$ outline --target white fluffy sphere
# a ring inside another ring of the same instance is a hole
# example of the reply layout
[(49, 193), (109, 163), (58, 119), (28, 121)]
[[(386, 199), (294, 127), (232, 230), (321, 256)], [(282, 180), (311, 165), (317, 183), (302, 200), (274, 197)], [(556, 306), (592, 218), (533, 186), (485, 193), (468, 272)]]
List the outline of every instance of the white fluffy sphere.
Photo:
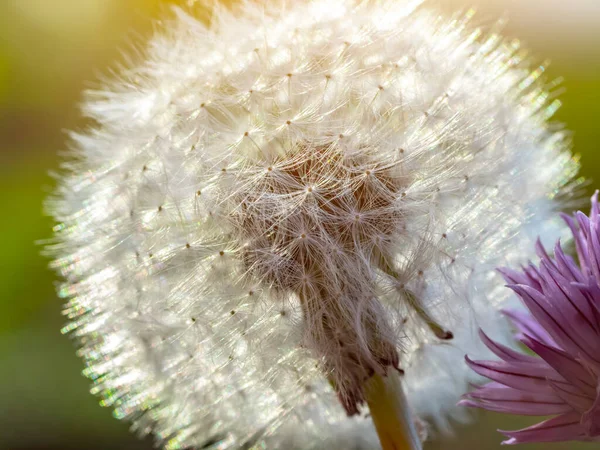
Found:
[(417, 416), (443, 424), (445, 415), (465, 389), (469, 374), (461, 356), (474, 350), (476, 325), (500, 332), (505, 326), (497, 310), (510, 300), (493, 268), (522, 261), (537, 234), (553, 239), (560, 233), (552, 220), (558, 203), (552, 197), (577, 171), (561, 131), (546, 124), (557, 106), (537, 79), (544, 69), (528, 70), (517, 44), (469, 27), (467, 18), (445, 19), (414, 1), (369, 1), (315, 0), (262, 7), (248, 2), (233, 11), (218, 10), (209, 27), (180, 9), (150, 41), (141, 61), (121, 71), (119, 79), (88, 95), (83, 110), (96, 124), (84, 133), (73, 134), (73, 157), (48, 208), (57, 220), (56, 239), (50, 250), (65, 281), (60, 294), (68, 299), (69, 330), (79, 338), (94, 392), (141, 433), (154, 433), (164, 448), (378, 448), (377, 437), (363, 407), (363, 381), (372, 374), (403, 368), (406, 393)]

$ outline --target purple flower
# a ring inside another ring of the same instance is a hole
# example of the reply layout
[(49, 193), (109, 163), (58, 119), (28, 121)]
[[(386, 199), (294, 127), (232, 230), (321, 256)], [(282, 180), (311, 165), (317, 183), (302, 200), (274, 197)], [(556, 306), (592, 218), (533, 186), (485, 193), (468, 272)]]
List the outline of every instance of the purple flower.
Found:
[(466, 395), (459, 404), (505, 413), (536, 416), (556, 416), (533, 426), (517, 431), (500, 431), (509, 438), (502, 444), (513, 444), (533, 442), (580, 441), (600, 441), (600, 212), (597, 192), (593, 195), (590, 218), (578, 211), (573, 217), (562, 215), (574, 235), (579, 265), (569, 256), (564, 253), (558, 242), (552, 259), (538, 240), (536, 251), (541, 260), (538, 268), (531, 264), (520, 272), (507, 269), (500, 270), (510, 288), (518, 294), (531, 314), (515, 311), (504, 311), (519, 331), (515, 337), (538, 356), (520, 353), (493, 341), (480, 331), (481, 338), (486, 345), (501, 361), (474, 361), (466, 357), (467, 363), (475, 372), (493, 381)]

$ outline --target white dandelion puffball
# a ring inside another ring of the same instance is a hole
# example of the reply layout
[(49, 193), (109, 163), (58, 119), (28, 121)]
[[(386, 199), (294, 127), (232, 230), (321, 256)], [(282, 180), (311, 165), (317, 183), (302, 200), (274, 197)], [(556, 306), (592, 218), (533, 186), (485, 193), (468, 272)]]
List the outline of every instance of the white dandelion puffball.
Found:
[(50, 250), (65, 281), (60, 294), (67, 299), (68, 330), (78, 338), (95, 394), (141, 434), (153, 433), (164, 448), (301, 448), (380, 448), (365, 402), (364, 381), (392, 370), (405, 371), (401, 381), (413, 412), (419, 419), (442, 426), (471, 376), (461, 357), (478, 345), (477, 325), (497, 334), (507, 327), (497, 310), (512, 301), (494, 267), (523, 262), (537, 234), (548, 241), (562, 233), (553, 216), (560, 205), (553, 197), (577, 172), (564, 133), (546, 123), (558, 106), (538, 79), (544, 68), (528, 69), (517, 44), (470, 27), (467, 15), (448, 20), (415, 1), (316, 0), (259, 5), (247, 1), (233, 10), (217, 9), (209, 27), (179, 8), (149, 42), (139, 62), (121, 70), (118, 79), (88, 94), (82, 110), (94, 123), (89, 130), (73, 135), (73, 156), (48, 207), (59, 224)]

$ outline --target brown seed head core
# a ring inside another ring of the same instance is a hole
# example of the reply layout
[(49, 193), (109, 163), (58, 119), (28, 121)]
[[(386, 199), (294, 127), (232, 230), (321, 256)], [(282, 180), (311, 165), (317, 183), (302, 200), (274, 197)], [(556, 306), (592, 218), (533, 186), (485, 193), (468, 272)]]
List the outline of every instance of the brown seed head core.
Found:
[(350, 156), (334, 145), (319, 147), (300, 146), (289, 157), (268, 163), (258, 176), (249, 181), (243, 197), (238, 198), (231, 218), (239, 234), (238, 239), (244, 243), (243, 258), (248, 271), (276, 290), (295, 294), (300, 300), (304, 316), (305, 344), (322, 363), (348, 414), (358, 413), (358, 405), (364, 401), (364, 382), (375, 373), (384, 375), (391, 367), (398, 368), (399, 360), (394, 334), (386, 320), (386, 314), (375, 293), (375, 277), (386, 254), (385, 245), (402, 225), (400, 193), (406, 186), (406, 180), (399, 175), (396, 163), (385, 165), (371, 161), (367, 150)]

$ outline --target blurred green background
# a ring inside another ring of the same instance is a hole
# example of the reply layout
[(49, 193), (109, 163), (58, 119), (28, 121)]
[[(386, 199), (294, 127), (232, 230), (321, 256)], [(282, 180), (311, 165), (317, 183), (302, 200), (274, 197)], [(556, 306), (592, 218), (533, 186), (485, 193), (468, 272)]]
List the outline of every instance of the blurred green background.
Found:
[[(58, 153), (65, 148), (66, 130), (83, 126), (77, 107), (82, 90), (92, 85), (132, 42), (151, 33), (153, 20), (168, 13), (168, 4), (189, 4), (192, 0), (0, 0), (0, 425), (0, 449), (20, 450), (29, 449), (151, 449), (151, 440), (140, 441), (128, 433), (127, 424), (116, 421), (88, 392), (89, 382), (80, 375), (83, 365), (76, 357), (73, 343), (58, 332), (64, 322), (60, 313), (61, 305), (54, 292), (55, 276), (46, 269), (47, 261), (39, 255), (40, 249), (34, 242), (48, 237), (52, 224), (42, 213), (42, 202), (54, 185), (48, 173), (58, 167)], [(581, 155), (583, 176), (596, 181), (600, 154), (600, 0), (530, 0), (521, 2), (516, 0), (433, 0), (450, 11), (474, 5), (479, 9), (478, 21), (487, 25), (502, 14), (510, 19), (507, 35), (522, 39), (531, 50), (533, 62), (552, 59), (548, 79), (564, 76), (562, 100), (564, 104), (556, 117), (573, 132), (575, 152)], [(534, 422), (493, 414), (477, 414), (471, 426), (457, 426), (456, 435), (428, 443), (427, 450), (470, 449), (499, 449), (501, 437), (494, 430), (520, 427)], [(567, 444), (551, 446), (556, 449), (592, 448), (582, 445)], [(547, 444), (527, 448), (546, 449)]]

